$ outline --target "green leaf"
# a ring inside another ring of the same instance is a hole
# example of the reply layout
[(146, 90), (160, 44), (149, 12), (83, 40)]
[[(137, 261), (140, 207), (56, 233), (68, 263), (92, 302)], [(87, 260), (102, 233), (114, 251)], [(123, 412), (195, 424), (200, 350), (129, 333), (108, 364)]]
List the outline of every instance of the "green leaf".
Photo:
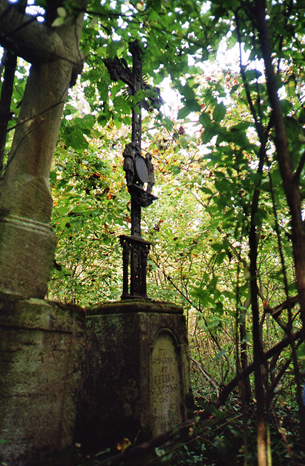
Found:
[(50, 178), (49, 176), (50, 182), (50, 184), (53, 185), (56, 181), (57, 177), (57, 173), (56, 170), (54, 170), (50, 172)]
[(216, 304), (215, 309), (214, 307), (214, 312), (218, 312), (217, 313), (222, 315), (224, 311), (223, 305), (221, 301), (218, 301)]
[(285, 100), (281, 100), (280, 103), (282, 108), (283, 114), (287, 115), (291, 110), (292, 106), (291, 102), (288, 102), (290, 101), (283, 99)]
[(216, 355), (215, 360), (216, 361), (217, 361), (226, 354), (227, 351), (226, 350), (222, 350)]
[(115, 125), (118, 130), (120, 129), (122, 125), (122, 121), (115, 119), (114, 122)]
[(53, 27), (57, 27), (61, 26), (64, 22), (64, 17), (59, 16), (59, 17), (56, 18), (53, 22), (51, 26)]
[(165, 455), (165, 450), (161, 448), (157, 447), (155, 448), (155, 452), (157, 456), (161, 456)]
[(222, 102), (215, 107), (213, 114), (213, 118), (215, 122), (219, 123), (225, 117), (226, 113), (226, 108), (224, 104)]
[(252, 81), (258, 79), (263, 74), (258, 70), (247, 70), (245, 73), (247, 80), (251, 82)]
[(206, 194), (210, 194), (212, 195), (213, 193), (211, 189), (203, 186), (199, 188), (202, 192)]
[(178, 115), (178, 117), (176, 118), (180, 119), (184, 119), (188, 116), (191, 111), (189, 107), (187, 105), (183, 107), (179, 110)]
[(57, 9), (57, 13), (59, 17), (65, 18), (66, 16), (66, 12), (65, 8), (62, 7), (58, 7)]
[(223, 244), (217, 243), (213, 243), (210, 245), (213, 250), (217, 251), (221, 251), (223, 248)]
[(99, 17), (97, 16), (93, 16), (93, 17), (90, 23), (90, 27), (93, 28), (97, 25), (98, 25)]
[(216, 181), (215, 179), (215, 187), (219, 193), (220, 193), (225, 196), (229, 196), (232, 194), (227, 192), (228, 183), (226, 179), (220, 179), (222, 180), (217, 179)]
[(95, 123), (95, 117), (89, 113), (82, 118), (82, 122), (84, 127), (89, 128), (91, 129), (92, 127)]
[(201, 107), (199, 103), (194, 99), (189, 99), (191, 100), (186, 100), (186, 105), (189, 109), (192, 112), (196, 112), (201, 111)]
[(217, 255), (216, 262), (219, 265), (221, 265), (224, 260), (227, 256), (227, 252), (223, 251), (222, 251)]
[(303, 342), (297, 349), (296, 351), (298, 360), (305, 361), (305, 343)]
[(201, 123), (203, 127), (207, 128), (207, 127), (211, 126), (211, 119), (209, 114), (205, 112), (202, 112), (199, 118), (199, 122)]
[(212, 288), (213, 290), (216, 286), (218, 281), (218, 277), (214, 274), (213, 273), (213, 277), (210, 282), (208, 286)]
[(180, 91), (182, 95), (184, 95), (187, 101), (188, 100), (194, 100), (196, 96), (195, 93), (191, 87), (187, 84), (184, 84), (186, 85), (182, 87)]
[(203, 144), (207, 144), (217, 133), (212, 129), (214, 128), (206, 128), (202, 134), (201, 137), (201, 141)]

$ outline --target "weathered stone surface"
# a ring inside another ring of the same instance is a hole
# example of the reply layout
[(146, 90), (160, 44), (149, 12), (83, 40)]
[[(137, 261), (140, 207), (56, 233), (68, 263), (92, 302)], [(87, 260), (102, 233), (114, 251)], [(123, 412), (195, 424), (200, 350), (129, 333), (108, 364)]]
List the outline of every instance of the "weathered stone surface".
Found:
[(179, 371), (179, 360), (177, 352), (178, 343), (174, 334), (169, 331), (165, 332), (161, 330), (153, 346), (151, 361), (150, 404), (151, 416), (151, 428), (154, 435), (158, 435), (164, 433), (174, 426), (182, 422), (182, 416), (179, 408), (181, 400), (181, 379)]
[(76, 415), (76, 405), (79, 386), (85, 319), (85, 312), (75, 306), (65, 306), (33, 298), (28, 300), (2, 299), (0, 303), (0, 438), (6, 442), (0, 444), (0, 460), (10, 466), (40, 466), (48, 461), (51, 456), (61, 451), (66, 447), (71, 447)]
[(6, 293), (25, 298), (34, 297), (43, 299), (46, 294), (49, 277), (52, 266), (56, 244), (56, 236), (49, 225), (25, 218), (11, 215), (6, 217), (0, 217), (0, 291)]
[(189, 413), (186, 404), (186, 398), (190, 391), (188, 343), (185, 319), (182, 308), (172, 304), (153, 302), (145, 300), (129, 300), (121, 302), (95, 306), (87, 311), (87, 331), (83, 364), (80, 401), (75, 440), (83, 444), (84, 449), (90, 451), (99, 450), (105, 447), (113, 447), (125, 437), (133, 443), (137, 437), (139, 441), (166, 431), (187, 419)]
[(175, 314), (183, 314), (183, 310), (182, 307), (172, 303), (153, 301), (148, 300), (139, 298), (139, 299), (128, 299), (116, 302), (112, 302), (95, 305), (91, 306), (87, 311), (90, 316), (96, 315), (109, 314), (130, 313), (141, 312), (152, 313)]

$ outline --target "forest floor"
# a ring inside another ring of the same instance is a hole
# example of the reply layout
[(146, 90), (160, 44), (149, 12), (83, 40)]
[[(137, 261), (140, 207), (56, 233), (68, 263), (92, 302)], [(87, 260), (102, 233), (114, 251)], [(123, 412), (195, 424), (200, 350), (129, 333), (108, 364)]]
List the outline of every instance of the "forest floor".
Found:
[[(243, 405), (238, 397), (231, 396), (226, 405), (210, 415), (209, 419), (198, 422), (194, 431), (189, 439), (184, 441), (174, 440), (156, 449), (146, 457), (133, 459), (133, 465), (142, 466), (183, 466), (189, 465), (224, 466), (256, 466), (257, 462), (256, 453), (256, 401)], [(291, 407), (285, 403), (277, 401), (276, 410), (272, 405), (269, 412), (270, 452), (273, 466), (305, 466), (305, 447), (301, 442), (299, 415), (295, 405)], [(100, 453), (97, 457), (82, 457), (78, 451), (74, 454), (73, 466), (90, 466), (96, 465), (105, 459), (105, 455)], [(196, 402), (198, 413), (206, 407), (199, 398)], [(122, 461), (121, 465), (128, 464)]]

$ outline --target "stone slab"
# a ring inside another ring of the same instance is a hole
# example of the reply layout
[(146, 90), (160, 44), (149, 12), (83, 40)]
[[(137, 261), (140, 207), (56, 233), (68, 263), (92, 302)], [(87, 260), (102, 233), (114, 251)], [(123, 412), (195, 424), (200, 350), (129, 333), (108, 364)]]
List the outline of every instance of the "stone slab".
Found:
[(180, 409), (181, 397), (181, 378), (179, 364), (179, 357), (177, 353), (177, 346), (179, 345), (175, 337), (169, 330), (160, 332), (156, 339), (152, 349), (151, 359), (150, 398), (150, 407), (151, 413), (150, 420), (150, 424), (153, 435), (158, 435), (163, 433), (182, 422), (182, 417)]
[(87, 314), (90, 316), (97, 315), (120, 314), (121, 313), (135, 313), (140, 312), (151, 313), (174, 314), (178, 314), (183, 315), (183, 308), (173, 303), (164, 302), (158, 301), (154, 301), (146, 299), (138, 298), (133, 298), (120, 301), (100, 304), (90, 306), (87, 310)]
[(87, 329), (82, 373), (81, 392), (75, 440), (81, 443), (84, 450), (92, 452), (109, 447), (116, 448), (116, 443), (127, 437), (132, 443), (141, 441), (164, 432), (185, 421), (191, 414), (186, 401), (190, 392), (189, 359), (186, 323), (182, 308), (173, 304), (152, 302), (147, 300), (129, 300), (92, 307), (87, 310)]
[(71, 447), (75, 423), (77, 398), (80, 380), (81, 362), (84, 338), (85, 312), (76, 306), (48, 302), (37, 299), (18, 300), (6, 298), (0, 300), (0, 438), (4, 443), (0, 443), (0, 461), (10, 466), (40, 466), (47, 463), (51, 456)]

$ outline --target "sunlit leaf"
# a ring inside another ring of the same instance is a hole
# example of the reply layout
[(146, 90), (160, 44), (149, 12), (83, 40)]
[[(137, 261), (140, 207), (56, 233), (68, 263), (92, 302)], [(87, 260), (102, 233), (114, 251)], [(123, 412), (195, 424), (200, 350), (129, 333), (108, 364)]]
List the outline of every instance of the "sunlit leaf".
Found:
[(225, 106), (222, 102), (216, 106), (213, 113), (213, 118), (215, 122), (219, 123), (224, 118), (226, 113), (226, 108)]
[(64, 17), (60, 16), (58, 17), (53, 21), (52, 26), (53, 27), (58, 27), (62, 25), (63, 25), (64, 21)]
[(129, 439), (128, 438), (124, 438), (122, 442), (118, 442), (117, 445), (117, 450), (122, 451), (126, 450), (126, 449), (132, 445)]

